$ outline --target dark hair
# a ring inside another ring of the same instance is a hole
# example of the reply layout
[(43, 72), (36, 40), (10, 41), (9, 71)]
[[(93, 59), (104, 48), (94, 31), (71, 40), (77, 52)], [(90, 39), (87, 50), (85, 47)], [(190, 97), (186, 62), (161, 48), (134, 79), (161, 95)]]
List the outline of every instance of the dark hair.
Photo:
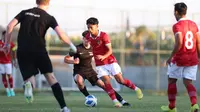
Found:
[(36, 4), (39, 5), (46, 5), (51, 1), (49, 0), (36, 0)]
[(5, 29), (2, 33), (3, 37), (6, 33), (6, 32)]
[(87, 37), (85, 36), (90, 32), (87, 30), (83, 32), (82, 35), (83, 37)]
[(89, 17), (91, 18), (87, 19), (86, 23), (87, 25), (90, 24), (94, 25), (98, 25), (99, 23), (98, 19), (94, 17)]
[(185, 3), (181, 2), (179, 3), (177, 3), (173, 6), (175, 6), (174, 9), (174, 10), (178, 12), (178, 14), (182, 16), (182, 15), (186, 15), (187, 11), (187, 5)]

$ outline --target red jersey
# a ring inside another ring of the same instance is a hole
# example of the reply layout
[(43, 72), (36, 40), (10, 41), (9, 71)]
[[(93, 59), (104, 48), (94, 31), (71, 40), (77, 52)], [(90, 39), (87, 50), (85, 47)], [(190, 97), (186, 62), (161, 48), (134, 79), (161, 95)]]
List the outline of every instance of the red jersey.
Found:
[(175, 36), (177, 33), (181, 33), (183, 37), (183, 42), (182, 46), (178, 52), (173, 56), (172, 61), (172, 62), (177, 64), (177, 66), (190, 66), (197, 65), (198, 63), (198, 57), (196, 44), (196, 40), (197, 36), (196, 35), (199, 31), (197, 26), (196, 23), (190, 20), (185, 19), (181, 18), (175, 25), (174, 23), (173, 30)]
[(107, 64), (111, 64), (115, 62), (117, 62), (117, 61), (113, 54), (112, 54), (106, 58), (102, 61), (101, 61), (94, 57), (96, 57), (98, 55), (103, 55), (107, 53), (108, 51), (108, 49), (106, 45), (109, 44), (111, 44), (109, 36), (104, 32), (99, 31), (99, 33), (97, 37), (92, 37), (90, 33), (87, 34), (86, 37), (91, 43), (91, 44), (93, 51), (94, 58), (95, 60), (96, 66), (106, 65)]
[[(0, 64), (6, 64), (11, 63), (11, 53), (10, 53), (7, 55), (5, 55), (5, 53), (3, 51), (4, 42), (1, 40), (0, 41)], [(11, 50), (15, 47), (14, 43), (11, 42), (10, 44), (11, 46)]]

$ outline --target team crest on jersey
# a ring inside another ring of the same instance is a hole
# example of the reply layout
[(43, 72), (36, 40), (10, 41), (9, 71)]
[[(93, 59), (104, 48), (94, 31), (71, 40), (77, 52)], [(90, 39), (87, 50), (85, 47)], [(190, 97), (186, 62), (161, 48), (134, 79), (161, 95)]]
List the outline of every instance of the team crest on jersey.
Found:
[(99, 40), (97, 40), (97, 44), (100, 45), (101, 43), (101, 41)]

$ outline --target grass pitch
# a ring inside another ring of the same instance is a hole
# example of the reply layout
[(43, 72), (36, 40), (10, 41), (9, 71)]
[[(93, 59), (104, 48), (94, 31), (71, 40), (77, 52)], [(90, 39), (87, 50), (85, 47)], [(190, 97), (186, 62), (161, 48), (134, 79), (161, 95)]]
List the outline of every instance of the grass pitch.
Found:
[[(95, 107), (89, 108), (84, 105), (84, 100), (85, 100), (83, 96), (80, 92), (69, 92), (65, 93), (65, 99), (67, 103), (67, 105), (71, 110), (71, 112), (161, 112), (160, 107), (163, 105), (168, 105), (167, 96), (146, 95), (144, 93), (144, 98), (141, 100), (137, 100), (136, 95), (133, 93), (120, 93), (123, 97), (125, 99), (130, 103), (132, 104), (132, 107), (128, 107), (118, 108), (113, 107), (113, 104), (107, 94), (103, 92), (97, 93), (98, 92), (90, 93), (96, 96), (98, 100), (98, 105)], [(35, 101), (31, 104), (27, 104), (24, 99), (23, 94), (18, 94), (14, 97), (8, 97), (2, 94), (1, 93), (0, 100), (0, 112), (59, 112), (59, 107), (56, 101), (52, 95), (51, 93), (36, 93), (34, 97)], [(190, 104), (188, 96), (178, 96), (177, 99), (177, 108), (179, 112), (189, 112), (190, 106)]]

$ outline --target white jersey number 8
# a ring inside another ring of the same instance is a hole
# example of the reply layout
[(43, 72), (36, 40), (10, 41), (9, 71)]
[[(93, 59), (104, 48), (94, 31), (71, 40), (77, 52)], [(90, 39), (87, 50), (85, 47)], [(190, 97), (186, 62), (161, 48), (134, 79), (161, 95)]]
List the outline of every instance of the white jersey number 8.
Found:
[(186, 40), (185, 43), (185, 47), (188, 49), (192, 49), (194, 45), (193, 40), (193, 33), (190, 31), (188, 31), (185, 36)]

